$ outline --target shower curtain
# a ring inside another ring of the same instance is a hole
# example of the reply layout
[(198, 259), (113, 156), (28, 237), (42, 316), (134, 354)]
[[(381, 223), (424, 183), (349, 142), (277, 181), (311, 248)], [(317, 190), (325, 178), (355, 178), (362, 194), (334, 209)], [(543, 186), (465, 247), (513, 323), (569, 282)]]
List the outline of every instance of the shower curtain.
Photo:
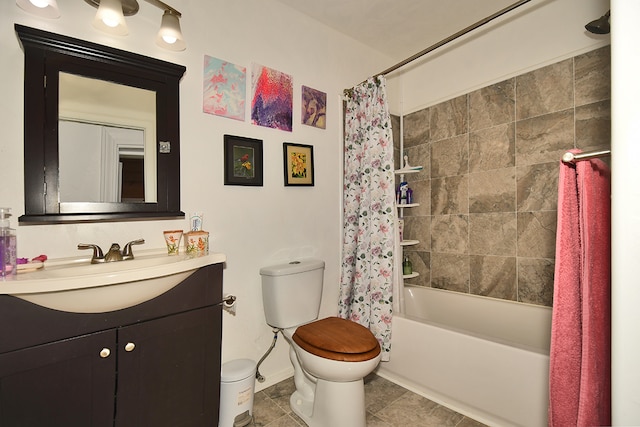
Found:
[(610, 171), (605, 163), (597, 159), (580, 161), (575, 165), (561, 163), (559, 183), (558, 216), (549, 376), (549, 427), (578, 426), (606, 426), (611, 424), (611, 337), (610, 328), (611, 322), (610, 217)]
[(342, 261), (339, 307), (339, 316), (356, 322), (369, 328), (380, 343), (382, 351), (382, 360), (388, 360), (390, 353), (395, 225), (395, 198), (393, 164), (393, 144), (390, 118), (386, 96), (386, 81), (382, 75), (357, 85), (348, 95), (345, 120), (343, 213), (344, 219)]

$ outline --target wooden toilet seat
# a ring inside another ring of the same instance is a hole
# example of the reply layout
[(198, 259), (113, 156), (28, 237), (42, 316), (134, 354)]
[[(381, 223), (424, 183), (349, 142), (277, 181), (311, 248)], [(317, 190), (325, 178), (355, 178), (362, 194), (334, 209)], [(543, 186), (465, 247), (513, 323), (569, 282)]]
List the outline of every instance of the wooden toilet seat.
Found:
[(374, 358), (381, 353), (380, 346), (376, 338), (367, 328), (352, 321), (336, 317), (329, 317), (298, 327), (292, 338), (298, 346), (310, 353), (323, 358), (339, 361), (354, 362), (366, 361)]

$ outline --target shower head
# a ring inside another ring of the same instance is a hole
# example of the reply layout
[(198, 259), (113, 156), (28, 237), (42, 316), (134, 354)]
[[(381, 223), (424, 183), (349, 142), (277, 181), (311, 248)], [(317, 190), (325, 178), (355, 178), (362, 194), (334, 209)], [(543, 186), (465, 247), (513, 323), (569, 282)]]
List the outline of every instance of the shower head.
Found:
[(592, 33), (597, 34), (608, 34), (610, 31), (610, 24), (609, 20), (610, 16), (610, 11), (607, 11), (605, 15), (602, 16), (598, 19), (590, 22), (585, 26), (586, 30)]

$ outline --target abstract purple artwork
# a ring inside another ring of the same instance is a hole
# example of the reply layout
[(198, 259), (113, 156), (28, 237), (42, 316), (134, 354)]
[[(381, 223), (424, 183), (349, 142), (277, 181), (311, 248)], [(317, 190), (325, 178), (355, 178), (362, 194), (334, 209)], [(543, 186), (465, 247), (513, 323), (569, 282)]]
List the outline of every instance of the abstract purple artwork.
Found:
[(261, 126), (273, 128), (288, 131), (292, 131), (292, 116), (293, 90), (292, 77), (284, 73), (257, 64), (253, 64), (252, 69), (252, 94), (251, 117), (252, 123)]
[(203, 112), (216, 115), (243, 121), (245, 120), (246, 92), (246, 68), (212, 57), (204, 55), (203, 80)]
[(325, 129), (326, 125), (326, 93), (302, 85), (302, 123), (307, 125)]

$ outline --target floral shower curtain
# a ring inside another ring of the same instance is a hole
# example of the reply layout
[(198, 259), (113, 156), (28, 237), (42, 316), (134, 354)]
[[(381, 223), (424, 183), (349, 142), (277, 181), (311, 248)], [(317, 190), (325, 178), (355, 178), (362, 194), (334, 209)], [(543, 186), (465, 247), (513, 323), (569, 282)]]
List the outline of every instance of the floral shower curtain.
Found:
[(342, 260), (342, 273), (340, 289), (339, 312), (340, 317), (352, 320), (369, 328), (379, 341), (382, 349), (382, 360), (388, 360), (390, 351), (395, 228), (395, 198), (393, 164), (393, 143), (390, 117), (386, 97), (386, 81), (383, 76), (369, 79), (352, 90), (347, 100), (345, 124), (344, 183), (343, 206), (344, 222)]

